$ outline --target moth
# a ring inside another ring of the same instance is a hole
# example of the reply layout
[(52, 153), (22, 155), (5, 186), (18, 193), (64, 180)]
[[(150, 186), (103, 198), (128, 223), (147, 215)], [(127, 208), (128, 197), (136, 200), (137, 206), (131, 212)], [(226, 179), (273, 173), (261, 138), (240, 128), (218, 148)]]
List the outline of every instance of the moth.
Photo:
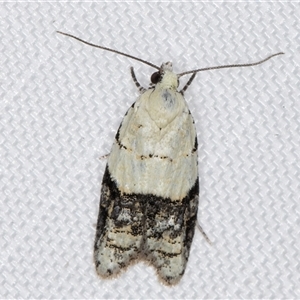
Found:
[[(199, 181), (197, 155), (198, 144), (195, 123), (184, 97), (184, 93), (195, 77), (197, 72), (224, 68), (256, 66), (283, 52), (276, 53), (258, 62), (247, 64), (241, 64), (220, 66), (198, 69), (178, 74), (174, 73), (171, 62), (163, 63), (160, 67), (136, 57), (108, 48), (92, 44), (70, 34), (58, 32), (88, 45), (119, 54), (151, 66), (158, 70), (151, 75), (151, 83), (148, 89), (142, 87), (138, 82), (131, 66), (131, 74), (134, 82), (140, 93), (139, 97), (128, 110), (118, 130), (109, 156), (102, 183), (100, 205), (94, 247), (94, 259), (98, 275), (102, 278), (112, 278), (118, 275), (130, 265), (140, 260), (146, 261), (156, 269), (158, 277), (164, 285), (174, 285), (178, 283), (184, 274), (187, 263), (197, 221), (197, 215), (199, 196)], [(179, 78), (188, 74), (192, 74), (185, 86), (178, 92)]]

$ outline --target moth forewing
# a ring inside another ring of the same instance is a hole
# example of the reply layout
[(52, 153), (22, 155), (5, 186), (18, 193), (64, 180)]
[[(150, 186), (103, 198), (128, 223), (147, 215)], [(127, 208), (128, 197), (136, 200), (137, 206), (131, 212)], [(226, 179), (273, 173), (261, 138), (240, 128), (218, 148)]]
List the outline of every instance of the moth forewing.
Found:
[(182, 94), (177, 91), (178, 85), (178, 76), (172, 72), (172, 64), (168, 63), (161, 66), (162, 78), (155, 85), (144, 92), (140, 96), (125, 116), (119, 129), (109, 157), (102, 185), (100, 207), (95, 245), (95, 260), (98, 274), (102, 277), (110, 277), (116, 275), (133, 262), (139, 260), (145, 260), (151, 263), (156, 269), (159, 277), (164, 284), (171, 285), (177, 283), (184, 273), (194, 232), (197, 214), (199, 186), (198, 181), (196, 132), (193, 120)]

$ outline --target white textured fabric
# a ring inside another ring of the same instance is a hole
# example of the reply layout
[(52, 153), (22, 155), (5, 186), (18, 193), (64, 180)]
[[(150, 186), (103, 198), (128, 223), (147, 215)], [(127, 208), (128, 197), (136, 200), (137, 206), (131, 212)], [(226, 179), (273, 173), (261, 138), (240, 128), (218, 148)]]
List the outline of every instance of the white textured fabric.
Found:
[[(273, 2), (251, 3), (142, 2), (138, 3), (4, 3), (0, 4), (1, 31), (0, 56), (1, 66), (0, 79), (1, 109), (0, 119), (1, 195), (0, 220), (0, 298), (126, 298), (300, 298), (300, 207), (300, 140), (299, 25), (300, 3)], [(106, 161), (98, 158), (108, 153), (122, 117), (138, 95), (129, 73), (129, 66), (134, 66), (138, 78), (146, 87), (154, 70), (147, 66), (120, 56), (93, 48), (58, 34), (56, 30), (68, 32), (89, 41), (135, 55), (158, 65), (167, 61), (173, 61), (174, 71), (178, 73), (201, 67), (255, 62), (281, 50), (286, 53), (261, 65), (249, 68), (217, 70), (199, 73), (185, 95), (196, 122), (199, 143), (200, 195), (199, 220), (213, 243), (212, 247), (196, 232), (186, 272), (180, 283), (171, 289), (160, 284), (152, 268), (141, 263), (134, 266), (116, 280), (102, 281), (97, 277), (93, 263), (93, 246), (99, 201), (100, 185)]]

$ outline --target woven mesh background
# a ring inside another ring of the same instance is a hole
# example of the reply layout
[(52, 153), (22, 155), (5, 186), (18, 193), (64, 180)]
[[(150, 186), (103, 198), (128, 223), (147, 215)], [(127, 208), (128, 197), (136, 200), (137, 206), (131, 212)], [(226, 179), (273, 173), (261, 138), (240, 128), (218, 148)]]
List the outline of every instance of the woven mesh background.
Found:
[[(152, 3), (35, 3), (2, 3), (0, 11), (1, 25), (0, 59), (1, 63), (0, 81), (1, 109), (0, 119), (1, 195), (0, 224), (0, 298), (197, 298), (300, 298), (300, 223), (299, 219), (300, 187), (300, 145), (299, 22), (300, 10), (299, 3)], [(106, 161), (98, 157), (109, 153), (114, 136), (125, 112), (138, 95), (129, 73), (129, 66), (134, 66), (138, 78), (145, 87), (153, 71), (150, 67), (117, 55), (92, 48), (66, 37), (56, 34), (56, 30), (68, 32), (92, 42), (114, 48), (140, 57), (157, 65), (171, 60), (177, 73), (201, 67), (258, 61), (273, 53), (284, 50), (285, 54), (256, 67), (220, 70), (199, 73), (185, 95), (196, 122), (198, 132), (201, 197), (198, 219), (213, 242), (212, 247), (196, 232), (186, 273), (180, 283), (173, 288), (165, 287), (158, 282), (154, 269), (141, 263), (134, 266), (116, 280), (102, 281), (96, 276), (93, 263), (93, 245), (99, 201), (100, 185)]]

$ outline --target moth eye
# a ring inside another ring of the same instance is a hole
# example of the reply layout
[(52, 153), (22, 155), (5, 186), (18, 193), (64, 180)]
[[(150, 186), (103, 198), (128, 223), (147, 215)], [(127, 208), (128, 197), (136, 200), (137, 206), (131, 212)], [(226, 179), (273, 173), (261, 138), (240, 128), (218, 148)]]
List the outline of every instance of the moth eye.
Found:
[(151, 82), (154, 84), (158, 83), (160, 81), (161, 77), (161, 73), (159, 71), (154, 73), (151, 75)]

